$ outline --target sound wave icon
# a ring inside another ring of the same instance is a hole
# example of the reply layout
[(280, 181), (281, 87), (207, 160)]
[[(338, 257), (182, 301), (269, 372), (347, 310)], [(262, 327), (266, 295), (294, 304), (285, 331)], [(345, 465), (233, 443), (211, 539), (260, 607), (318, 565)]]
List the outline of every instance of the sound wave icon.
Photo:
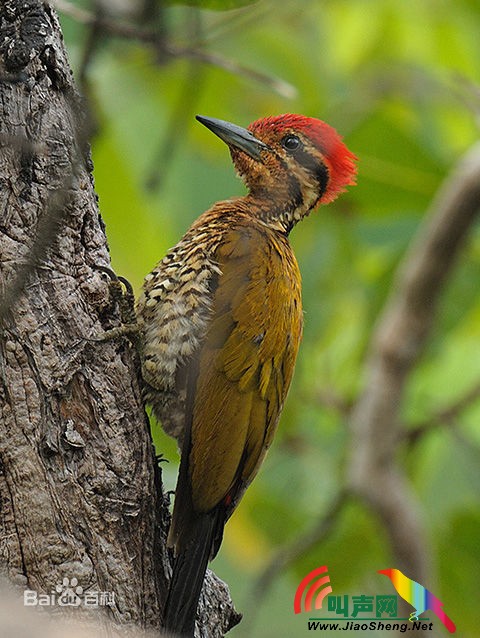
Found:
[(312, 611), (312, 602), (315, 596), (314, 609), (321, 609), (325, 597), (332, 592), (332, 588), (328, 584), (330, 581), (328, 574), (317, 579), (317, 577), (328, 572), (328, 566), (320, 566), (313, 570), (302, 579), (297, 589), (294, 600), (294, 612), (297, 614), (302, 612), (302, 598), (305, 590), (307, 590), (304, 602), (304, 611)]

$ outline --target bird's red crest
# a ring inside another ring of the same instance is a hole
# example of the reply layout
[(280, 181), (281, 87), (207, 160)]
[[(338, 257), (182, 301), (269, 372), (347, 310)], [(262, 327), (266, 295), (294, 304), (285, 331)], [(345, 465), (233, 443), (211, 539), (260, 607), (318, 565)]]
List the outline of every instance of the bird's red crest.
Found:
[(322, 153), (330, 175), (329, 183), (326, 191), (319, 202), (325, 204), (331, 202), (350, 185), (354, 185), (356, 181), (357, 168), (355, 162), (357, 158), (344, 144), (341, 137), (333, 127), (318, 119), (295, 114), (283, 114), (283, 115), (267, 117), (253, 122), (248, 128), (252, 133), (256, 134), (269, 129), (281, 133), (293, 132), (297, 131), (304, 134)]

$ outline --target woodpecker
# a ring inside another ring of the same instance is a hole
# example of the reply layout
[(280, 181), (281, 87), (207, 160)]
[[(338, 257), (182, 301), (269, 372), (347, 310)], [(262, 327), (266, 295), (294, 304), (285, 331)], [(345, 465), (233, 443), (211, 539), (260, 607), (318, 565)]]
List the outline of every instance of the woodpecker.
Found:
[(225, 524), (257, 473), (274, 436), (293, 373), (302, 332), (301, 278), (288, 237), (292, 228), (318, 205), (332, 202), (347, 186), (355, 184), (356, 159), (332, 127), (320, 120), (300, 115), (287, 114), (255, 120), (247, 129), (213, 118), (197, 116), (198, 120), (228, 145), (235, 169), (249, 191), (247, 195), (217, 203), (196, 220), (180, 241), (146, 277), (136, 315), (142, 327), (141, 352), (145, 397), (167, 433), (177, 438), (182, 453), (168, 542), (176, 555), (163, 620), (165, 630), (180, 636), (193, 636), (197, 605), (208, 562), (218, 553)]

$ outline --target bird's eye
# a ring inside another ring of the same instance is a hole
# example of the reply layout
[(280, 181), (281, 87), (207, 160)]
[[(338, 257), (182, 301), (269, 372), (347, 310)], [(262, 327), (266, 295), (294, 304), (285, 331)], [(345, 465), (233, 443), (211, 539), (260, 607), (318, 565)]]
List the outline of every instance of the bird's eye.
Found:
[(300, 139), (295, 135), (291, 134), (287, 134), (282, 140), (282, 145), (286, 150), (291, 152), (296, 150), (300, 147), (301, 143)]

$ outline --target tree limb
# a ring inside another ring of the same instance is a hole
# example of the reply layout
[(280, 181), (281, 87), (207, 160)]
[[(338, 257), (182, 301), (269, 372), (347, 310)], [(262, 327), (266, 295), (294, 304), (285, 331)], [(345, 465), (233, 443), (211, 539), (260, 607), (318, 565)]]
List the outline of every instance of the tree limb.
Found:
[(430, 417), (419, 423), (415, 424), (415, 427), (403, 431), (403, 436), (409, 445), (414, 445), (426, 434), (436, 428), (441, 424), (452, 425), (463, 412), (480, 400), (480, 382), (477, 382), (456, 400), (452, 404), (445, 407), (435, 413)]
[(340, 490), (333, 498), (327, 509), (323, 512), (311, 529), (302, 534), (292, 542), (278, 549), (260, 574), (255, 583), (253, 590), (252, 597), (255, 601), (255, 607), (258, 608), (265, 597), (276, 577), (296, 561), (307, 553), (314, 547), (319, 545), (327, 539), (333, 530), (348, 500), (348, 494), (346, 490)]
[(429, 559), (428, 545), (415, 498), (402, 471), (395, 462), (397, 444), (402, 435), (400, 410), (408, 376), (422, 352), (431, 330), (440, 296), (457, 257), (480, 210), (480, 145), (476, 145), (465, 156), (439, 191), (424, 221), (399, 267), (394, 286), (374, 331), (366, 363), (364, 388), (353, 410), (350, 421), (351, 440), (348, 469), (348, 484), (353, 491), (368, 502), (381, 518), (389, 537), (396, 566), (416, 580), (428, 583)]
[(185, 58), (220, 68), (230, 73), (258, 82), (283, 97), (290, 99), (294, 98), (297, 94), (296, 88), (287, 82), (257, 70), (240, 64), (219, 54), (206, 51), (198, 47), (181, 47), (165, 40), (159, 41), (159, 37), (156, 31), (142, 28), (128, 23), (117, 21), (105, 16), (97, 16), (90, 12), (72, 5), (68, 0), (54, 0), (54, 5), (62, 12), (85, 25), (98, 25), (104, 32), (117, 37), (141, 41), (155, 46), (162, 57)]

